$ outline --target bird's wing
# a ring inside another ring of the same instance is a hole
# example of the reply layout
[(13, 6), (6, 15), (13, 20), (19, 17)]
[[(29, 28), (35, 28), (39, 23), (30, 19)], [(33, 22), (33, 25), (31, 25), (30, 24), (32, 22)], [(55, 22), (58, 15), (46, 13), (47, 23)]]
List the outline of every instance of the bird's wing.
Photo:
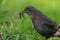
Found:
[(55, 29), (57, 28), (57, 23), (51, 20), (51, 19), (44, 15), (40, 16), (40, 17), (39, 21), (40, 19), (43, 23), (45, 25), (48, 27)]
[(57, 28), (56, 24), (57, 25), (56, 23), (51, 21), (49, 22), (45, 21), (44, 24), (45, 25), (50, 28), (55, 29)]

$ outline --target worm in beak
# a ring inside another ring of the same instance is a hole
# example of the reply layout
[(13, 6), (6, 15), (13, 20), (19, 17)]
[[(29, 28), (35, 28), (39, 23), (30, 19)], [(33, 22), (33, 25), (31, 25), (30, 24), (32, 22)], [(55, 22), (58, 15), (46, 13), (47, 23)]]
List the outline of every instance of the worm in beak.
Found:
[(23, 16), (24, 18), (24, 12), (22, 12), (24, 11), (20, 12), (20, 20)]

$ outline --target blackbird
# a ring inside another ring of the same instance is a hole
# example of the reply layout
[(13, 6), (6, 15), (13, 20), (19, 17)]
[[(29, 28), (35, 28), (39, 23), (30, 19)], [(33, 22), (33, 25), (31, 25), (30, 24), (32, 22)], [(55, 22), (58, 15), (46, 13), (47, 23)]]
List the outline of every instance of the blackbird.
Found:
[(30, 16), (34, 27), (39, 34), (45, 37), (46, 37), (46, 39), (50, 38), (50, 40), (52, 40), (52, 37), (59, 37), (60, 39), (60, 26), (55, 22), (45, 15), (40, 11), (34, 7), (33, 6), (29, 6), (27, 7), (23, 10), (23, 11), (19, 13), (20, 17), (20, 18), (24, 17), (24, 13), (28, 14)]

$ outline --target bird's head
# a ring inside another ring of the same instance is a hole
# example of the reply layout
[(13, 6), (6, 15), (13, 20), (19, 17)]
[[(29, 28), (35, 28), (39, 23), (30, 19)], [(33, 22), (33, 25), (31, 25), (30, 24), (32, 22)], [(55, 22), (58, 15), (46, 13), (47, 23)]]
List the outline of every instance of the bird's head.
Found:
[[(33, 13), (35, 8), (33, 6), (30, 6), (26, 7), (21, 13), (20, 11), (20, 16), (22, 16), (24, 17), (24, 13), (26, 13), (30, 16), (32, 17), (34, 13)], [(22, 17), (20, 17), (20, 18), (21, 18)]]

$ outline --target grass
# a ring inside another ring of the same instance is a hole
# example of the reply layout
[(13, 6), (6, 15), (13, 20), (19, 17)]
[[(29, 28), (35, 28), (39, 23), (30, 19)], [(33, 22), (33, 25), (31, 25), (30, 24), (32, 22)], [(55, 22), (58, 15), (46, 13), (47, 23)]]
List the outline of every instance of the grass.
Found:
[[(25, 18), (20, 19), (19, 16), (19, 12), (21, 12), (26, 6), (30, 6), (31, 5), (35, 7), (46, 15), (53, 20), (59, 24), (60, 24), (60, 18), (59, 20), (60, 16), (60, 7), (59, 3), (60, 5), (60, 0), (0, 0), (0, 32), (3, 38), (3, 40), (46, 40), (45, 37), (42, 36), (38, 34), (34, 28), (34, 27), (30, 18), (26, 13), (24, 17)], [(53, 38), (53, 40), (60, 40), (60, 38)], [(49, 40), (49, 39), (48, 38), (48, 40)]]

